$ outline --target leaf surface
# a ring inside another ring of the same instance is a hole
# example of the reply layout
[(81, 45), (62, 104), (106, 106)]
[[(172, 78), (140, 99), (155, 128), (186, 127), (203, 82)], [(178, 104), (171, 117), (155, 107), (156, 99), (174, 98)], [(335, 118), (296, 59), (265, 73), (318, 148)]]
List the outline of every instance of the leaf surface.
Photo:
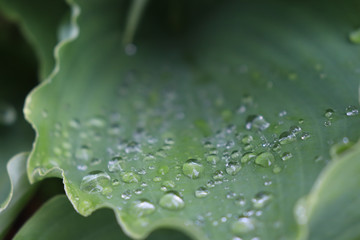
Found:
[(179, 19), (185, 24), (178, 26), (163, 10), (161, 4), (150, 4), (134, 44), (123, 46), (122, 41), (127, 7), (122, 1), (77, 1), (81, 14), (77, 19), (80, 33), (75, 40), (62, 45), (58, 50), (58, 72), (29, 96), (25, 109), (26, 117), (34, 126), (39, 135), (30, 158), (28, 173), (33, 182), (47, 176), (63, 177), (67, 194), (76, 210), (87, 216), (97, 208), (106, 207), (114, 209), (118, 221), (126, 233), (135, 238), (143, 238), (156, 228), (166, 226), (183, 230), (196, 239), (228, 239), (240, 237), (244, 239), (295, 239), (298, 229), (293, 212), (296, 201), (309, 192), (321, 171), (331, 159), (329, 149), (336, 143), (356, 142), (359, 137), (358, 89), (359, 81), (360, 46), (348, 40), (349, 33), (354, 30), (359, 5), (355, 2), (342, 5), (300, 2), (296, 3), (257, 1), (252, 3), (233, 1), (221, 3), (183, 3), (184, 17)]

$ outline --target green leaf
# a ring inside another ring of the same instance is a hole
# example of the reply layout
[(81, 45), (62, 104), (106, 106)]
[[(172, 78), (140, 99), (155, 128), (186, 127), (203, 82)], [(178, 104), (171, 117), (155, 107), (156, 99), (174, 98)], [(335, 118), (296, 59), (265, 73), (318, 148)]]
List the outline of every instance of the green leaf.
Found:
[[(65, 196), (60, 195), (53, 198), (43, 205), (25, 224), (19, 231), (14, 238), (14, 240), (19, 240), (24, 239), (28, 240), (55, 239), (101, 239), (108, 240), (113, 239), (128, 240), (129, 238), (122, 233), (116, 222), (112, 213), (110, 210), (101, 210), (86, 218), (81, 216), (74, 211), (71, 205), (67, 200)], [(185, 240), (187, 237), (174, 231), (162, 230), (151, 235), (147, 240), (176, 239), (174, 240), (181, 239)], [(55, 224), (48, 224), (57, 222)]]
[(358, 239), (360, 236), (360, 212), (359, 208), (360, 202), (360, 178), (359, 174), (360, 170), (360, 146), (359, 143), (353, 148), (339, 157), (338, 155), (333, 162), (324, 170), (317, 180), (312, 190), (308, 196), (300, 201), (296, 208), (296, 212), (299, 222), (303, 227), (299, 237), (302, 239)]
[[(2, 196), (7, 196), (7, 198), (4, 202), (0, 202), (0, 239), (2, 239), (6, 233), (9, 227), (12, 222), (16, 217), (32, 194), (35, 187), (30, 186), (26, 173), (26, 161), (29, 154), (22, 153), (15, 156), (9, 161), (7, 165), (7, 169), (11, 182), (11, 188), (10, 192), (3, 192), (3, 179), (1, 182), (1, 190)], [(4, 176), (8, 177), (7, 175)]]
[(296, 201), (309, 192), (322, 169), (332, 160), (329, 151), (332, 145), (339, 143), (356, 142), (359, 137), (358, 89), (359, 81), (360, 46), (349, 41), (348, 37), (356, 24), (359, 8), (357, 2), (338, 5), (334, 3), (294, 3), (259, 1), (253, 2), (181, 3), (180, 26), (164, 13), (162, 4), (153, 2), (140, 28), (134, 45), (122, 46), (126, 7), (122, 1), (79, 1), (78, 5), (82, 13), (77, 19), (80, 33), (75, 40), (62, 45), (58, 50), (59, 61), (57, 74), (39, 87), (28, 97), (25, 109), (26, 117), (35, 127), (38, 137), (30, 157), (28, 173), (32, 182), (50, 176), (63, 177), (66, 192), (74, 207), (83, 215), (88, 215), (98, 208), (108, 207), (113, 209), (124, 232), (135, 238), (145, 237), (155, 228), (166, 226), (181, 229), (196, 239), (230, 239), (235, 237), (269, 239), (295, 239), (298, 229), (293, 212)]
[(59, 40), (58, 32), (58, 28), (62, 19), (67, 17), (66, 13), (67, 7), (64, 1), (58, 0), (54, 1), (38, 0), (29, 2), (18, 0), (0, 0), (0, 10), (10, 19), (20, 24), (23, 33), (34, 49), (39, 62), (39, 76), (40, 80), (45, 79), (52, 71), (55, 64), (54, 53), (54, 49)]

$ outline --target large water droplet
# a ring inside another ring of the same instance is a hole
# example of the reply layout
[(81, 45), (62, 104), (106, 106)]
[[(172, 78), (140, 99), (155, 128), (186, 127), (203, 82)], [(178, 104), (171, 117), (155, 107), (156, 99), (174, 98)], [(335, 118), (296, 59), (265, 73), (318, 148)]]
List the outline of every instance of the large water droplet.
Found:
[(206, 187), (199, 187), (195, 192), (195, 196), (198, 198), (203, 198), (207, 196), (210, 192), (209, 191)]
[(240, 218), (232, 224), (231, 229), (234, 235), (241, 236), (250, 232), (254, 230), (255, 228), (255, 224), (253, 219), (246, 217), (242, 217)]
[(351, 105), (347, 107), (346, 110), (346, 115), (349, 116), (355, 116), (359, 114), (359, 110), (354, 106)]
[(256, 164), (261, 166), (263, 167), (267, 167), (271, 166), (272, 162), (274, 162), (275, 159), (274, 158), (273, 154), (269, 152), (264, 152), (260, 154), (256, 157), (255, 162)]
[(256, 129), (262, 131), (266, 129), (270, 126), (270, 123), (269, 123), (265, 120), (263, 116), (259, 115), (252, 115), (248, 117), (246, 121), (246, 129), (250, 130), (251, 129)]
[(111, 172), (116, 172), (123, 171), (125, 162), (124, 161), (121, 156), (116, 156), (114, 157), (109, 161), (107, 166), (110, 173)]
[(233, 176), (237, 174), (241, 169), (241, 164), (238, 162), (230, 162), (226, 164), (226, 171), (228, 174)]
[(258, 193), (257, 193), (253, 199), (252, 198), (253, 207), (256, 209), (260, 209), (268, 205), (271, 201), (273, 197), (270, 193), (264, 192), (263, 191)]
[(291, 132), (286, 131), (282, 133), (281, 133), (279, 137), (279, 143), (283, 145), (286, 144), (293, 142), (296, 140), (296, 135)]
[(215, 154), (211, 154), (206, 157), (206, 161), (211, 164), (215, 164), (214, 165), (219, 161), (219, 157)]
[(143, 200), (137, 200), (132, 203), (131, 206), (130, 210), (132, 214), (138, 217), (146, 216), (152, 214), (155, 210), (156, 208), (154, 204), (145, 199), (141, 199)]
[(249, 152), (250, 153), (246, 153), (242, 156), (241, 161), (241, 163), (245, 163), (256, 157), (257, 156), (253, 153)]
[(122, 177), (122, 181), (126, 183), (136, 183), (140, 182), (141, 178), (141, 176), (133, 172), (125, 172), (120, 176)]
[(192, 179), (195, 179), (200, 177), (200, 175), (203, 171), (203, 165), (199, 163), (196, 159), (190, 159), (186, 161), (187, 162), (183, 164), (182, 170), (185, 175)]
[(241, 143), (247, 144), (251, 143), (253, 141), (253, 137), (250, 135), (244, 135), (241, 141), (243, 142)]
[(292, 153), (288, 152), (284, 152), (281, 156), (281, 159), (284, 161), (288, 160), (288, 159), (292, 158)]
[(100, 171), (94, 171), (92, 172), (91, 172), (87, 175), (83, 177), (80, 185), (80, 189), (86, 192), (91, 193), (97, 193), (101, 192), (106, 188), (110, 186), (110, 177), (107, 173)]
[(185, 203), (183, 199), (175, 192), (169, 192), (162, 196), (159, 202), (159, 205), (163, 208), (170, 210), (179, 210), (185, 207)]

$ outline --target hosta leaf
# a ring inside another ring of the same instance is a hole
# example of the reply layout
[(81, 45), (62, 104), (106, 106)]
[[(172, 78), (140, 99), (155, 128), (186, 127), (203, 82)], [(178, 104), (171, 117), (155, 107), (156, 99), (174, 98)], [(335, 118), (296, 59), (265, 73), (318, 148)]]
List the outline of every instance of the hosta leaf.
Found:
[(26, 38), (32, 45), (38, 58), (39, 64), (39, 73), (41, 81), (44, 79), (50, 74), (54, 67), (54, 46), (58, 43), (60, 35), (58, 31), (61, 20), (66, 17), (66, 12), (67, 8), (65, 2), (60, 0), (52, 1), (40, 0), (25, 2), (27, 1), (15, 0), (0, 0), (0, 10), (9, 18), (19, 24)]
[[(360, 199), (360, 148), (358, 143), (354, 148), (344, 155), (339, 156), (335, 156), (336, 161), (333, 161), (320, 176), (317, 181), (308, 197), (301, 200), (296, 209), (299, 222), (303, 227), (300, 236), (301, 239), (358, 239), (360, 236), (360, 209), (359, 211)], [(310, 237), (306, 238), (307, 234)]]
[(200, 239), (258, 238), (263, 239), (293, 239), (297, 234), (297, 225), (293, 212), (296, 201), (309, 192), (319, 173), (331, 159), (329, 150), (333, 144), (355, 142), (359, 138), (358, 89), (359, 80), (360, 46), (348, 40), (349, 33), (355, 29), (359, 5), (350, 3), (338, 5), (331, 3), (287, 3), (280, 1), (257, 1), (253, 3), (234, 1), (211, 3), (181, 3), (179, 7), (169, 5), (169, 15), (165, 14), (163, 3), (150, 3), (144, 23), (137, 34), (136, 45), (122, 46), (126, 7), (123, 1), (79, 1), (81, 12), (78, 21), (80, 32), (79, 37), (59, 48), (59, 72), (28, 97), (25, 109), (27, 118), (35, 127), (39, 135), (30, 158), (28, 173), (33, 182), (47, 176), (63, 176), (67, 195), (76, 209), (83, 215), (88, 215), (97, 208), (108, 207), (113, 208), (123, 230), (134, 238), (144, 237), (157, 227), (165, 226), (183, 229), (191, 236)]
[[(75, 212), (65, 196), (60, 195), (53, 198), (43, 205), (26, 223), (19, 231), (14, 238), (14, 240), (19, 240), (24, 239), (28, 240), (55, 239), (103, 239), (108, 240), (113, 239), (128, 240), (129, 238), (122, 233), (116, 222), (112, 213), (110, 210), (102, 210), (95, 213), (87, 218), (81, 216)], [(163, 230), (157, 232), (149, 237), (148, 240), (175, 239), (187, 239), (187, 237), (174, 231)], [(48, 224), (57, 222), (55, 224)]]

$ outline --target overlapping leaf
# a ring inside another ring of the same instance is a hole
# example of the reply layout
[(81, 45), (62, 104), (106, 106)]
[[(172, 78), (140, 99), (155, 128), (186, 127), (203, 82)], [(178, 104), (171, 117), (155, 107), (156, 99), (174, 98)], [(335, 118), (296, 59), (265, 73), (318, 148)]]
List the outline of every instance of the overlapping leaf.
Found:
[(78, 19), (80, 34), (77, 39), (59, 48), (59, 72), (29, 96), (25, 110), (27, 118), (32, 122), (39, 135), (30, 158), (28, 173), (33, 181), (49, 176), (63, 176), (67, 194), (73, 205), (81, 214), (86, 215), (101, 207), (112, 207), (125, 232), (136, 238), (144, 237), (157, 227), (165, 226), (180, 228), (199, 239), (229, 239), (233, 237), (269, 239), (293, 239), (297, 234), (297, 226), (293, 213), (294, 205), (298, 199), (309, 192), (319, 173), (330, 160), (329, 149), (334, 143), (356, 141), (359, 137), (358, 90), (360, 47), (348, 41), (348, 34), (354, 29), (359, 5), (352, 4), (293, 3), (258, 1), (252, 3), (235, 1), (182, 5), (185, 13), (179, 21), (173, 21), (165, 14), (159, 14), (163, 6), (151, 5), (135, 45), (122, 46), (126, 7), (123, 1), (77, 1), (82, 13)]

